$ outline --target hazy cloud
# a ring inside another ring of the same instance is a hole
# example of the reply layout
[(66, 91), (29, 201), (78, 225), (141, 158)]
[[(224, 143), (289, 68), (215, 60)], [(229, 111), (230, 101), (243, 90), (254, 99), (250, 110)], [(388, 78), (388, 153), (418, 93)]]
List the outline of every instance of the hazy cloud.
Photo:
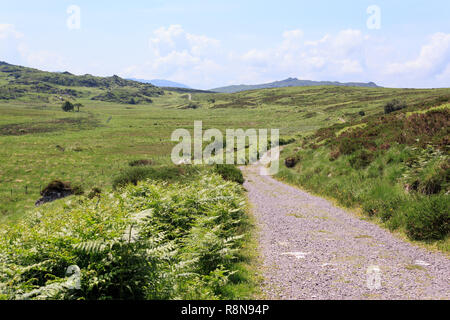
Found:
[(7, 39), (5, 38), (10, 38), (19, 39), (23, 37), (23, 34), (15, 29), (15, 26), (11, 24), (0, 24), (0, 40)]
[(215, 72), (219, 72), (222, 69), (218, 62), (220, 53), (220, 41), (203, 35), (194, 34), (187, 32), (179, 25), (172, 25), (168, 27), (162, 27), (155, 30), (149, 40), (149, 58), (144, 64), (131, 66), (127, 68), (122, 72), (128, 76), (151, 78), (164, 78), (187, 83), (194, 86), (201, 87), (212, 83), (214, 78), (216, 78)]
[(385, 74), (398, 76), (405, 80), (406, 83), (410, 85), (419, 82), (429, 86), (436, 82), (436, 80), (446, 86), (450, 85), (449, 77), (450, 67), (450, 34), (440, 33), (436, 33), (430, 37), (429, 42), (421, 47), (421, 49), (417, 57), (413, 60), (398, 63), (389, 63)]

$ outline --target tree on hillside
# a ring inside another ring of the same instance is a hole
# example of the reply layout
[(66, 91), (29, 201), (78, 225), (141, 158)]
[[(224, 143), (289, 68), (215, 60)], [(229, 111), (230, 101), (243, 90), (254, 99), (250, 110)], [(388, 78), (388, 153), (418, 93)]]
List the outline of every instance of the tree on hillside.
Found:
[(62, 110), (66, 112), (73, 111), (74, 109), (74, 105), (69, 101), (65, 101), (63, 105), (62, 106)]
[(84, 105), (80, 103), (76, 103), (74, 106), (76, 109), (77, 107), (77, 112), (80, 112), (80, 108), (84, 107)]
[(405, 102), (402, 102), (396, 99), (394, 99), (386, 104), (384, 107), (384, 113), (387, 114), (400, 110), (407, 108), (407, 106)]

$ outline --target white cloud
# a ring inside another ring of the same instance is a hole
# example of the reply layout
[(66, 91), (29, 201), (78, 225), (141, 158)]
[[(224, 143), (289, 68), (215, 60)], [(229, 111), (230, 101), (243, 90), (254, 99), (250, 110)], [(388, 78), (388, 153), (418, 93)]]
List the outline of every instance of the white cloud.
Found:
[(364, 71), (359, 61), (358, 60), (344, 59), (345, 60), (340, 60), (336, 61), (336, 63), (339, 67), (341, 72), (344, 74), (350, 74), (363, 73)]
[(15, 29), (15, 26), (11, 24), (0, 24), (0, 40), (1, 40), (8, 38), (12, 38), (17, 39), (23, 38), (23, 34)]
[(449, 85), (450, 87), (450, 62), (446, 67), (444, 71), (443, 72), (436, 76), (437, 81), (438, 81), (441, 83), (446, 83), (447, 88)]
[(338, 54), (342, 56), (346, 56), (352, 53), (356, 50), (358, 50), (364, 45), (364, 41), (368, 40), (368, 38), (363, 36), (362, 32), (359, 30), (355, 30), (350, 29), (344, 30), (339, 32), (336, 37), (330, 39), (331, 41), (331, 49), (337, 50), (333, 54)]
[(70, 67), (69, 63), (58, 53), (45, 50), (31, 50), (27, 44), (25, 35), (21, 32), (17, 30), (15, 26), (11, 24), (0, 24), (0, 60), (5, 60), (6, 62), (24, 65), (44, 70), (53, 71), (57, 71), (68, 70)]
[(284, 32), (282, 36), (283, 36), (283, 41), (280, 49), (282, 50), (286, 50), (290, 51), (291, 50), (295, 50), (300, 48), (302, 39), (304, 34), (302, 30), (296, 29), (298, 30), (289, 30)]
[(185, 51), (194, 56), (204, 56), (213, 53), (219, 47), (220, 43), (218, 40), (210, 38), (206, 36), (193, 34), (187, 32), (179, 25), (172, 25), (166, 28), (162, 27), (154, 31), (152, 36), (149, 40), (149, 46), (152, 54), (158, 57), (165, 56), (173, 52), (181, 52)]
[(330, 37), (329, 33), (322, 38), (316, 41), (306, 41), (304, 42), (305, 46), (317, 46), (325, 43), (329, 41)]
[(63, 56), (58, 53), (45, 50), (35, 51), (30, 50), (24, 43), (19, 46), (19, 51), (26, 64), (35, 68), (47, 71), (55, 71), (59, 72), (62, 71), (73, 70), (68, 62)]
[(125, 76), (141, 78), (165, 78), (171, 80), (183, 82), (195, 87), (204, 88), (209, 88), (227, 83), (240, 83), (246, 82), (255, 83), (276, 80), (291, 76), (316, 80), (346, 80), (353, 81), (356, 75), (361, 75), (364, 71), (364, 46), (369, 40), (360, 30), (344, 30), (334, 35), (327, 34), (318, 40), (305, 39), (305, 34), (301, 29), (288, 30), (282, 33), (278, 44), (266, 49), (252, 49), (239, 53), (224, 50), (218, 40), (202, 35), (193, 34), (186, 31), (179, 25), (157, 28), (149, 39), (149, 58), (144, 64), (127, 67), (123, 72)]
[(415, 76), (432, 76), (438, 74), (443, 70), (450, 65), (450, 34), (441, 33), (437, 33), (432, 35), (429, 42), (421, 48), (419, 55), (416, 59), (402, 63), (392, 63), (388, 66), (387, 73), (390, 74), (407, 74)]
[(400, 63), (392, 63), (396, 59), (410, 55), (410, 51), (395, 46), (384, 39), (366, 35), (360, 30), (347, 29), (334, 34), (327, 34), (318, 40), (304, 39), (305, 35), (301, 31), (294, 33), (290, 31), (283, 33), (281, 42), (275, 47), (259, 50), (252, 49), (242, 55), (240, 70), (243, 70), (254, 77), (254, 83), (268, 76), (273, 80), (280, 79), (289, 76), (294, 76), (305, 79), (320, 80), (361, 81), (374, 81), (385, 86), (412, 87), (427, 87), (450, 86), (450, 34), (438, 33), (432, 35), (427, 43), (423, 45), (416, 59)]
[(220, 73), (223, 67), (219, 62), (224, 60), (223, 54), (220, 50), (220, 41), (203, 35), (194, 34), (187, 32), (179, 25), (172, 25), (168, 27), (162, 27), (155, 30), (149, 40), (149, 56), (147, 61), (142, 65), (131, 66), (125, 69), (122, 73), (126, 76), (151, 79), (156, 78), (163, 78), (186, 83), (189, 85), (200, 87), (211, 85)]
[(305, 35), (301, 30), (291, 30), (283, 33), (281, 42), (277, 46), (267, 49), (257, 50), (253, 49), (247, 52), (242, 55), (242, 61), (256, 78), (262, 78), (267, 71), (272, 75), (273, 80), (289, 76), (294, 76), (302, 78), (310, 78), (314, 80), (330, 80), (346, 78), (353, 79), (354, 75), (363, 73), (364, 57), (361, 53), (365, 44), (369, 40), (358, 30), (344, 30), (333, 36), (328, 34), (317, 40), (304, 39)]
[(8, 24), (0, 24), (0, 60), (8, 62), (14, 62), (19, 63), (21, 62), (20, 57), (19, 46), (21, 42), (24, 35), (16, 29), (14, 25)]

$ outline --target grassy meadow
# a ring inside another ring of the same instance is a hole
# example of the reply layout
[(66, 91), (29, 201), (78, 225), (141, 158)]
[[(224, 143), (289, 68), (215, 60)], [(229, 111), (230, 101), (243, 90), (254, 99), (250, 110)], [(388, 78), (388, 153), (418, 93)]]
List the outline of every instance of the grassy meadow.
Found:
[[(67, 73), (52, 73), (0, 63), (0, 299), (251, 299), (258, 295), (255, 240), (241, 173), (235, 166), (174, 166), (169, 156), (176, 142), (170, 142), (172, 131), (183, 128), (193, 131), (194, 121), (203, 120), (203, 130), (218, 128), (225, 134), (226, 129), (271, 128), (280, 129), (281, 138), (291, 143), (281, 153), (291, 168), (282, 165), (279, 178), (337, 200), (349, 207), (362, 207), (368, 217), (377, 219), (393, 230), (401, 230), (412, 239), (431, 242), (444, 251), (448, 251), (449, 205), (448, 196), (448, 138), (450, 89), (431, 89), (423, 90), (327, 86), (276, 88), (227, 94), (155, 87), (114, 77), (75, 76)], [(66, 182), (83, 193), (36, 207), (35, 203), (49, 183), (56, 180)], [(66, 273), (67, 267), (77, 265), (82, 279), (80, 287), (74, 290)], [(82, 106), (71, 112), (64, 112), (61, 107), (65, 100)]]
[[(164, 95), (154, 98), (152, 104), (131, 105), (91, 100), (87, 97), (75, 100), (85, 106), (78, 112), (62, 112), (60, 100), (49, 103), (36, 102), (31, 98), (4, 101), (0, 99), (0, 194), (2, 201), (0, 205), (0, 220), (15, 219), (34, 207), (34, 203), (39, 197), (39, 193), (51, 180), (58, 179), (80, 185), (87, 191), (95, 187), (106, 190), (110, 189), (114, 177), (127, 167), (131, 160), (150, 159), (155, 163), (163, 165), (170, 162), (170, 153), (174, 143), (170, 141), (171, 132), (179, 128), (193, 129), (194, 120), (203, 120), (203, 129), (214, 128), (224, 130), (228, 128), (279, 128), (282, 136), (303, 137), (310, 135), (320, 128), (337, 123), (345, 123), (360, 119), (362, 110), (365, 117), (382, 113), (383, 105), (395, 97), (409, 102), (424, 101), (448, 94), (450, 90), (409, 90), (373, 88), (309, 87), (303, 88), (283, 88), (227, 94), (194, 93), (190, 102), (185, 94), (167, 90)], [(193, 103), (197, 108), (184, 108)]]

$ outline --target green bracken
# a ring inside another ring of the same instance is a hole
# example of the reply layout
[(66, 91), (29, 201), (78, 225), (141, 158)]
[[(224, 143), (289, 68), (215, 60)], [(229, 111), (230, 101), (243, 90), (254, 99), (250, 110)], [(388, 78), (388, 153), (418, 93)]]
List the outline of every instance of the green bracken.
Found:
[[(241, 187), (231, 182), (225, 182), (217, 175), (201, 173), (187, 183), (141, 182), (136, 186), (130, 185), (119, 191), (92, 198), (75, 197), (61, 202), (42, 206), (15, 225), (2, 226), (0, 230), (0, 295), (6, 299), (205, 299), (234, 298), (232, 287), (249, 281), (244, 273), (238, 277), (234, 266), (241, 260), (240, 253), (246, 233), (241, 233), (246, 223), (245, 202)], [(81, 284), (79, 288), (68, 287), (66, 269), (74, 264), (81, 269)]]

